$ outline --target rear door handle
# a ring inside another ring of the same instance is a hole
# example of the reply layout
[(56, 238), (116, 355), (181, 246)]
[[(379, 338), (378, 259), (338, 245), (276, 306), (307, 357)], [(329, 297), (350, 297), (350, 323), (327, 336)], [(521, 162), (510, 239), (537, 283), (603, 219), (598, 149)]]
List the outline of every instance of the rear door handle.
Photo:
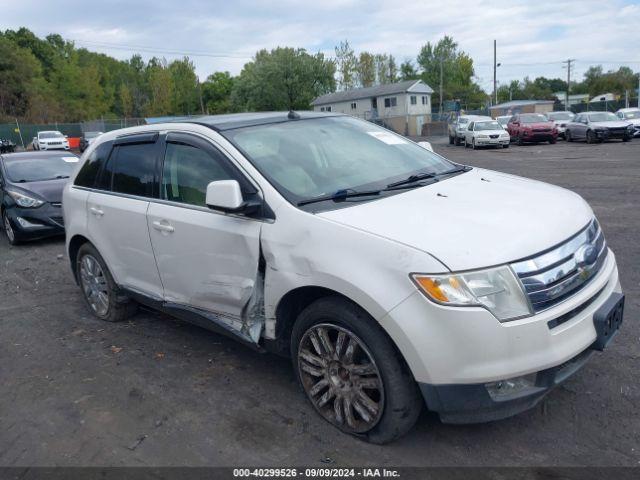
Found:
[(172, 233), (175, 231), (174, 227), (170, 225), (164, 221), (154, 221), (153, 224), (154, 229), (155, 229), (161, 232)]
[(100, 217), (104, 215), (104, 211), (100, 210), (99, 208), (91, 207), (90, 210), (91, 213), (96, 216)]

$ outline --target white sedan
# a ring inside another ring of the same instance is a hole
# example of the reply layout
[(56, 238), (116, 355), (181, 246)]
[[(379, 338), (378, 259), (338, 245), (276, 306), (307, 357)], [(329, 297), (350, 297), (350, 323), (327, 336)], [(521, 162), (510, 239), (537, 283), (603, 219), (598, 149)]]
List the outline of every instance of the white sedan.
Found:
[(34, 139), (33, 146), (35, 150), (45, 150), (60, 149), (69, 150), (70, 148), (68, 138), (59, 131), (39, 131), (37, 135)]
[(500, 123), (494, 120), (488, 121), (483, 120), (470, 122), (465, 132), (464, 141), (465, 148), (470, 146), (475, 149), (482, 146), (492, 146), (508, 148), (510, 143), (510, 137), (508, 132), (504, 130)]

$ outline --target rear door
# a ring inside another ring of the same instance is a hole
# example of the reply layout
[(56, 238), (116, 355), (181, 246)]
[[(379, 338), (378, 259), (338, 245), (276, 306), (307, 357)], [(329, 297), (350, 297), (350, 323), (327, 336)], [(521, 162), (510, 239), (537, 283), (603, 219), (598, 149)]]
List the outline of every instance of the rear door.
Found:
[(215, 316), (215, 320), (220, 321), (237, 330), (242, 328), (242, 314), (256, 288), (259, 258), (259, 243), (262, 221), (238, 215), (226, 214), (209, 209), (204, 202), (207, 185), (212, 181), (234, 179), (240, 182), (245, 199), (257, 193), (257, 189), (246, 179), (225, 155), (208, 140), (188, 133), (168, 133), (164, 150), (159, 200), (149, 206), (147, 218), (151, 239), (163, 285), (165, 301), (202, 310)]
[(117, 139), (114, 143), (114, 147), (99, 176), (96, 184), (87, 201), (87, 222), (92, 241), (104, 259), (118, 284), (142, 294), (160, 299), (162, 294), (162, 287), (151, 245), (146, 217), (149, 202), (157, 193), (157, 166), (160, 144), (157, 133), (135, 135)]

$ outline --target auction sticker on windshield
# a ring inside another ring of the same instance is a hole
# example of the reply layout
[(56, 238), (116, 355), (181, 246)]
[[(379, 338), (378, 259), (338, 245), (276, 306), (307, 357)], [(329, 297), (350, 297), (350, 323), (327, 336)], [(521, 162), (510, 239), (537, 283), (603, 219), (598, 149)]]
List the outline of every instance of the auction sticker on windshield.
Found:
[(398, 136), (387, 132), (379, 131), (371, 131), (366, 133), (387, 144), (391, 145), (398, 144), (403, 144), (407, 143), (405, 140)]
[(68, 163), (76, 163), (80, 160), (76, 157), (62, 157), (63, 160)]

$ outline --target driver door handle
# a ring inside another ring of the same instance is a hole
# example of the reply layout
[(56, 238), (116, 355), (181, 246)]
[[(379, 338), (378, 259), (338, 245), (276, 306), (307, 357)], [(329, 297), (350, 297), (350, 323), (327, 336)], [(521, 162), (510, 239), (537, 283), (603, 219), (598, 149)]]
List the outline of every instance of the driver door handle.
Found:
[(173, 233), (175, 231), (174, 227), (170, 225), (164, 221), (153, 221), (153, 228), (161, 232)]
[(103, 211), (98, 208), (92, 207), (91, 206), (90, 211), (94, 216), (100, 217), (104, 215), (104, 211)]

